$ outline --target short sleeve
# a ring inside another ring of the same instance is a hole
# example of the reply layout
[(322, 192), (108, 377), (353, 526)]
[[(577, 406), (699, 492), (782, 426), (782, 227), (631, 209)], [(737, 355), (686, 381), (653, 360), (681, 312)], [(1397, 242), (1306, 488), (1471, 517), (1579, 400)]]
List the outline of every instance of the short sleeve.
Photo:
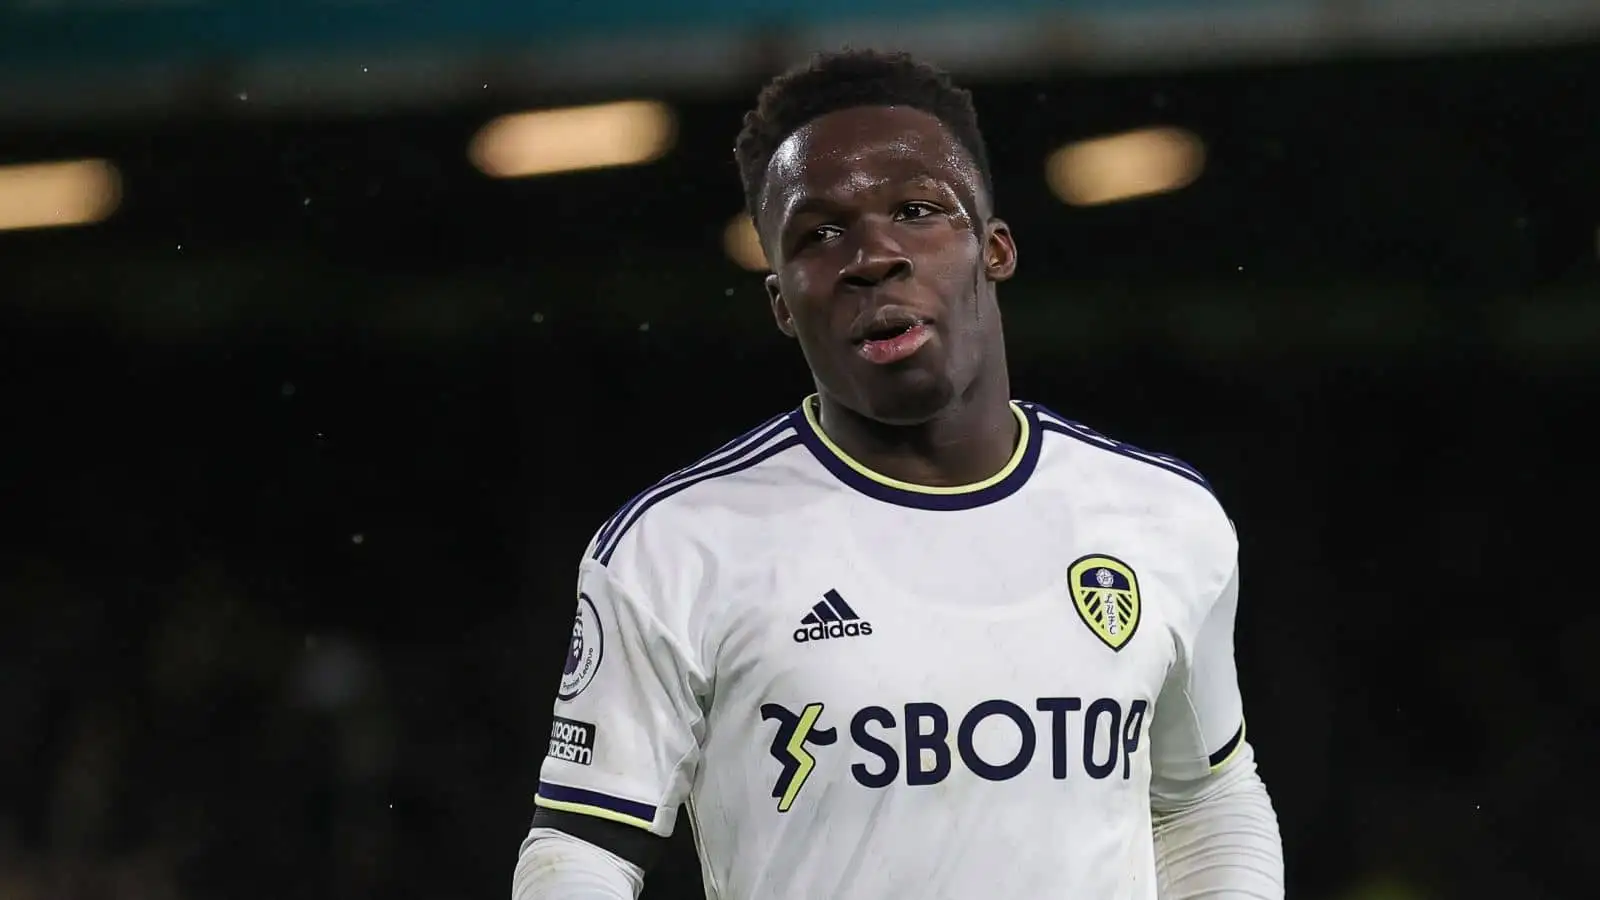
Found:
[(673, 635), (650, 610), (648, 603), (625, 587), (600, 563), (587, 559), (580, 568), (576, 617), (555, 702), (548, 752), (542, 766), (536, 804), (542, 808), (594, 816), (639, 827), (661, 836), (672, 834), (677, 809), (686, 798), (698, 761), (703, 722), (695, 688), (700, 671), (680, 636)]
[(1244, 743), (1244, 717), (1234, 655), (1233, 634), (1238, 602), (1239, 577), (1236, 565), (1225, 586), (1206, 612), (1197, 631), (1169, 673), (1157, 703), (1151, 728), (1152, 764), (1157, 791), (1162, 780), (1185, 782), (1202, 778), (1226, 766)]

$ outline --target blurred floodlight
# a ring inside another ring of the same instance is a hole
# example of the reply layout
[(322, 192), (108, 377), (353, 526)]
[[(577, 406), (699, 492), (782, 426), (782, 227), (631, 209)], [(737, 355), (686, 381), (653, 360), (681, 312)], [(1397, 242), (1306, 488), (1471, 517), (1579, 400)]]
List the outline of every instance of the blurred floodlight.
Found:
[(674, 144), (676, 127), (673, 112), (664, 104), (652, 101), (625, 101), (613, 103), (511, 114), (491, 120), (473, 137), (468, 154), (475, 167), (492, 177), (511, 178), (648, 163), (662, 157)]
[(90, 159), (0, 166), (0, 230), (11, 230), (72, 226), (100, 222), (116, 210), (121, 198), (120, 175), (109, 161)]
[(1205, 146), (1196, 134), (1177, 128), (1149, 128), (1069, 144), (1053, 152), (1046, 162), (1046, 177), (1051, 190), (1066, 203), (1076, 206), (1094, 206), (1179, 190), (1194, 182), (1202, 172), (1205, 162)]
[(771, 270), (750, 217), (743, 212), (732, 217), (724, 231), (723, 239), (725, 252), (736, 264), (750, 271), (764, 272)]

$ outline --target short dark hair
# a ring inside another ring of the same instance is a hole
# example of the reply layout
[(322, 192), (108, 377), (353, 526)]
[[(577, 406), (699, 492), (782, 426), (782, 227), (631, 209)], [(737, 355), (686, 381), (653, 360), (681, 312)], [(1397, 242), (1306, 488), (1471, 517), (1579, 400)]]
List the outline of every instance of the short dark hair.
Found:
[(970, 156), (979, 174), (983, 190), (992, 198), (993, 188), (987, 153), (970, 92), (953, 84), (948, 73), (901, 52), (847, 49), (815, 55), (811, 61), (775, 77), (759, 93), (756, 108), (746, 113), (735, 147), (748, 213), (755, 219), (770, 159), (785, 139), (813, 120), (831, 112), (863, 106), (909, 106), (940, 119)]

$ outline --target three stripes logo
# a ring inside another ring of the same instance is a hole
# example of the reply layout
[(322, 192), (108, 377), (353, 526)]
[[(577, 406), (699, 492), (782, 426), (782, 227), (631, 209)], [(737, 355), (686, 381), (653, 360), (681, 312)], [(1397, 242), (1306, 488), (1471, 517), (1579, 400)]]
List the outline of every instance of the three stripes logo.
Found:
[(861, 619), (836, 590), (830, 589), (821, 601), (814, 605), (811, 612), (802, 618), (800, 627), (793, 632), (793, 641), (801, 643), (847, 637), (872, 635), (872, 627), (870, 623)]

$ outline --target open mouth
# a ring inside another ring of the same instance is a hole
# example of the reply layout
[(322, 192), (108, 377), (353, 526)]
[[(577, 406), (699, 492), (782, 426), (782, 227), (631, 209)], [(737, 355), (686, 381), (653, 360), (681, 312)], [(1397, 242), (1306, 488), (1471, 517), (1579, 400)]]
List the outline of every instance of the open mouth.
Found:
[(889, 307), (879, 310), (870, 320), (856, 329), (853, 342), (859, 345), (871, 342), (891, 341), (901, 337), (918, 328), (928, 324), (927, 320), (907, 310)]
[(857, 350), (860, 356), (872, 364), (888, 365), (906, 360), (916, 354), (933, 336), (933, 330), (925, 320), (911, 315), (890, 320), (886, 318), (875, 322), (863, 331), (863, 336), (857, 343)]
[(910, 319), (906, 321), (893, 324), (876, 326), (869, 328), (857, 343), (885, 341), (899, 337), (924, 324), (921, 320)]

